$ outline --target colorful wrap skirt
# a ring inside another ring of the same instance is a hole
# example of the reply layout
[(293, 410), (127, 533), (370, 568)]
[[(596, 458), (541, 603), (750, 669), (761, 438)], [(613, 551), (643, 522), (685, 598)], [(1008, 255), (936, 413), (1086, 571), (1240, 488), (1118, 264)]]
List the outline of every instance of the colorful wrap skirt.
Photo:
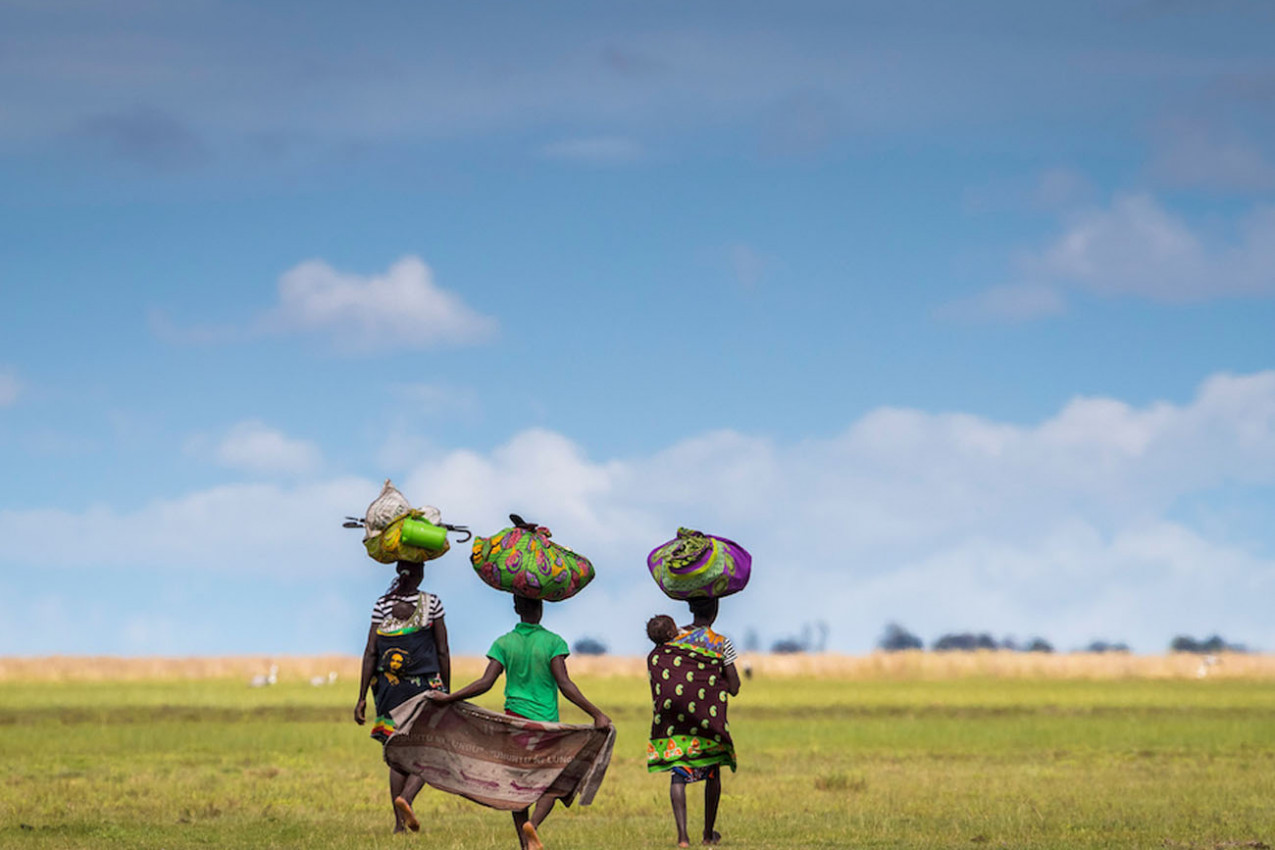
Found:
[(734, 771), (736, 767), (735, 753), (727, 719), (727, 691), (721, 655), (673, 641), (656, 647), (647, 658), (653, 706), (652, 726), (647, 749), (648, 771), (655, 772), (684, 768), (683, 778), (693, 781), (708, 775), (700, 769), (726, 764)]
[(440, 673), (433, 628), (429, 627), (392, 633), (378, 633), (376, 646), (378, 658), (377, 672), (372, 682), (373, 697), (376, 714), (371, 736), (384, 744), (395, 731), (395, 723), (391, 716), (391, 711), (417, 695), (430, 690), (445, 690)]

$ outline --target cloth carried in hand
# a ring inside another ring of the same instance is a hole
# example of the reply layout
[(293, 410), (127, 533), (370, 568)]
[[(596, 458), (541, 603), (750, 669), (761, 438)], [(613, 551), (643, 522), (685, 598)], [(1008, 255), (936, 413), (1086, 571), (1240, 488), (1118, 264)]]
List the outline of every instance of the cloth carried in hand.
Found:
[(594, 568), (588, 559), (564, 546), (551, 542), (549, 529), (523, 522), (514, 515), (510, 516), (516, 525), (488, 538), (476, 538), (472, 548), (471, 561), (475, 571), (484, 582), (495, 589), (546, 601), (560, 601), (575, 595), (594, 578)]
[(402, 704), (392, 712), (396, 731), (383, 749), (386, 762), (396, 770), (420, 776), (428, 785), (498, 810), (521, 811), (547, 793), (569, 806), (578, 795), (581, 805), (590, 805), (604, 778), (614, 746), (615, 728), (600, 729), (583, 725), (536, 722), (487, 710), (465, 702), (438, 704), (426, 692)]
[(749, 580), (751, 568), (751, 555), (738, 544), (728, 539), (685, 528), (679, 528), (677, 537), (655, 548), (647, 558), (650, 573), (665, 594), (671, 598), (681, 600), (700, 597), (720, 598), (742, 591)]

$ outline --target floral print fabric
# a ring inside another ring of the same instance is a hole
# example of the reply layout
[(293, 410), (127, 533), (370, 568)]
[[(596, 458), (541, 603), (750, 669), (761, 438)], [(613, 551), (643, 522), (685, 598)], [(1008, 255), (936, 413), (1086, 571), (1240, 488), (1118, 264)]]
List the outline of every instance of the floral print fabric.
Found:
[(648, 770), (652, 772), (666, 771), (676, 766), (695, 768), (723, 764), (736, 768), (734, 748), (727, 719), (727, 691), (721, 655), (699, 646), (683, 644), (675, 640), (657, 647), (647, 656), (653, 708), (652, 726), (647, 749)]

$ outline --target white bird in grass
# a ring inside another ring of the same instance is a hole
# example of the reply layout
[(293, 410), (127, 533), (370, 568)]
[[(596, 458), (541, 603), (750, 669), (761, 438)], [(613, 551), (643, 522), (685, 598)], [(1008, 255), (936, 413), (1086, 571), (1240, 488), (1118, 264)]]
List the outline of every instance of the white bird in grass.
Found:
[(268, 675), (259, 674), (253, 677), (249, 682), (249, 686), (256, 688), (271, 686), (277, 683), (277, 665), (272, 664), (269, 671)]
[(1208, 676), (1211, 668), (1219, 663), (1219, 659), (1213, 655), (1204, 655), (1196, 674), (1198, 678), (1204, 678)]
[(338, 674), (334, 671), (327, 673), (327, 676), (315, 676), (310, 679), (310, 684), (316, 687), (335, 684), (338, 677)]

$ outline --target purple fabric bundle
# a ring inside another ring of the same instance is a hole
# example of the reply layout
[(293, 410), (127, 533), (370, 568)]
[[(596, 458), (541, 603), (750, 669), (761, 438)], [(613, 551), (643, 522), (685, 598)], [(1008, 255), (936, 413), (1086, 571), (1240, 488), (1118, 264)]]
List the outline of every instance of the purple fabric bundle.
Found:
[(665, 594), (671, 598), (681, 600), (700, 597), (721, 598), (738, 592), (744, 588), (749, 580), (751, 568), (751, 556), (743, 547), (731, 540), (682, 527), (675, 538), (655, 548), (648, 557), (648, 567), (652, 576)]

